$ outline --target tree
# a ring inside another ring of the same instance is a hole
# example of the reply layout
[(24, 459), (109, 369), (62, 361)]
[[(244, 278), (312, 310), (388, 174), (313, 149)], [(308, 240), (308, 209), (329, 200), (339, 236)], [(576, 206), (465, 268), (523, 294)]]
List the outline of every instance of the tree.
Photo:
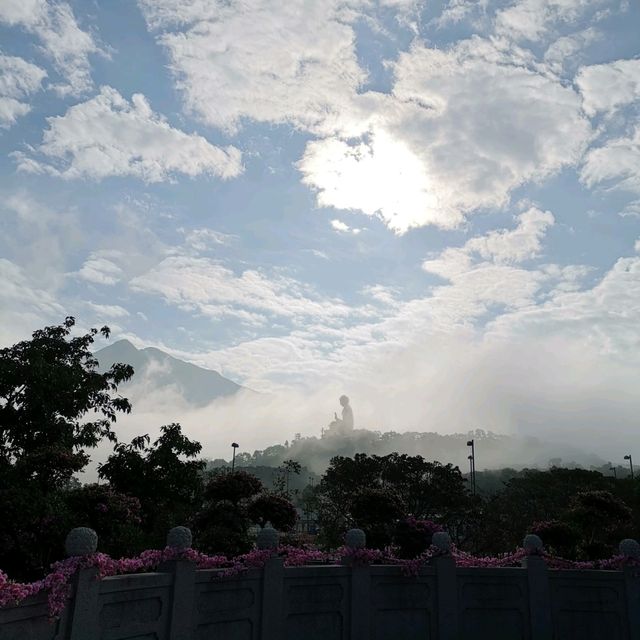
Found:
[(255, 496), (263, 491), (263, 486), (259, 479), (241, 470), (230, 472), (224, 471), (214, 474), (205, 487), (204, 493), (205, 503), (194, 519), (193, 524), (200, 549), (210, 553), (225, 553), (233, 556), (246, 551), (251, 547), (248, 532), (251, 521), (247, 512), (248, 502)]
[(483, 507), (480, 517), (482, 523), (479, 528), (480, 544), (484, 552), (495, 553), (514, 548), (521, 543), (523, 536), (530, 532), (534, 524), (545, 521), (561, 520), (575, 495), (584, 490), (603, 490), (609, 487), (609, 479), (594, 471), (553, 467), (546, 471), (526, 470), (507, 482), (503, 491), (489, 499)]
[[(132, 366), (115, 363), (107, 372), (101, 373), (97, 370), (98, 362), (89, 350), (98, 331), (94, 327), (85, 335), (70, 337), (76, 319), (68, 316), (62, 325), (46, 327), (33, 333), (32, 339), (0, 350), (0, 464), (5, 470), (11, 466), (15, 480), (37, 482), (44, 492), (59, 487), (87, 464), (89, 458), (85, 450), (96, 446), (101, 439), (117, 440), (112, 428), (117, 412), (130, 413), (131, 406), (128, 400), (116, 394), (119, 384), (130, 379), (133, 374)], [(99, 332), (107, 338), (111, 332), (106, 325)]]
[[(299, 462), (292, 460), (285, 460), (277, 469), (277, 474), (273, 481), (273, 486), (276, 493), (284, 497), (289, 498), (291, 494), (289, 488), (290, 474), (300, 475), (302, 467)], [(293, 494), (297, 494), (297, 490), (294, 490)]]
[(139, 526), (142, 520), (142, 511), (140, 501), (135, 497), (116, 491), (110, 485), (89, 484), (63, 491), (62, 498), (66, 509), (67, 530), (79, 526), (90, 527), (97, 532), (100, 543), (100, 550), (114, 557), (121, 557), (141, 550), (144, 543)]
[(106, 372), (98, 372), (98, 363), (90, 350), (96, 335), (109, 336), (109, 328), (93, 329), (81, 336), (70, 336), (76, 320), (68, 316), (62, 325), (46, 327), (33, 333), (31, 339), (0, 350), (0, 565), (18, 578), (26, 579), (40, 575), (52, 560), (61, 557), (68, 524), (62, 491), (73, 482), (73, 474), (82, 470), (89, 460), (87, 450), (96, 446), (102, 438), (116, 441), (112, 428), (118, 412), (128, 413), (131, 409), (129, 401), (117, 394), (118, 385), (132, 378), (133, 370), (129, 365), (115, 364)]
[(192, 517), (202, 496), (202, 481), (201, 472), (205, 465), (204, 460), (193, 459), (201, 452), (201, 444), (188, 438), (183, 434), (179, 422), (161, 426), (161, 435), (150, 445), (149, 435), (138, 436), (128, 444), (118, 443), (105, 463), (98, 466), (99, 476), (106, 479), (116, 491), (137, 497), (142, 504), (145, 528), (157, 545), (164, 539), (167, 528), (183, 523)]
[(366, 490), (377, 490), (395, 495), (397, 503), (404, 506), (404, 515), (433, 519), (452, 529), (463, 516), (470, 504), (468, 493), (465, 488), (465, 482), (459, 469), (449, 464), (443, 465), (438, 462), (429, 462), (420, 456), (393, 453), (385, 456), (356, 454), (352, 457), (335, 456), (321, 481), (318, 493), (319, 520), (324, 541), (330, 546), (337, 544), (342, 535), (338, 530), (347, 528), (356, 522), (352, 511), (354, 497)]
[(252, 522), (264, 527), (267, 522), (271, 523), (273, 527), (279, 531), (286, 532), (290, 531), (295, 525), (297, 518), (297, 513), (293, 504), (283, 496), (265, 492), (255, 497), (249, 504), (247, 510), (247, 514)]
[(353, 525), (364, 530), (367, 537), (367, 547), (383, 549), (391, 543), (393, 533), (399, 520), (406, 514), (406, 507), (399, 495), (390, 488), (376, 488), (363, 488), (352, 497), (349, 510)]
[(580, 540), (577, 546), (578, 555), (586, 559), (596, 559), (610, 556), (615, 551), (617, 544), (629, 529), (632, 520), (631, 511), (627, 505), (607, 491), (586, 491), (577, 493), (572, 499), (570, 507), (565, 516), (566, 520), (575, 526), (580, 533)]
[(252, 475), (242, 470), (236, 470), (232, 472), (223, 472), (214, 474), (205, 487), (205, 497), (208, 502), (218, 502), (224, 500), (231, 502), (233, 504), (238, 504), (249, 499), (262, 491), (263, 486), (259, 479)]

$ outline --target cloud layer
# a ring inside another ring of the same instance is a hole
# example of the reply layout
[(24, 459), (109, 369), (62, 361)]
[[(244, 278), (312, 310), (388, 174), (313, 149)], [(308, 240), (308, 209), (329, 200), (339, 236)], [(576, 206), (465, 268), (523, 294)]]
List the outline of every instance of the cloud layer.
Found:
[(135, 176), (149, 183), (170, 180), (176, 173), (191, 176), (208, 174), (224, 178), (234, 177), (242, 173), (241, 154), (237, 148), (229, 146), (224, 149), (213, 145), (200, 135), (186, 133), (171, 127), (163, 117), (153, 112), (146, 98), (141, 94), (134, 94), (130, 103), (113, 88), (103, 87), (97, 97), (69, 108), (65, 115), (48, 119), (49, 129), (44, 133), (43, 140), (32, 155), (16, 154), (19, 169), (31, 172), (45, 172), (65, 179), (88, 178), (99, 180), (111, 176)]

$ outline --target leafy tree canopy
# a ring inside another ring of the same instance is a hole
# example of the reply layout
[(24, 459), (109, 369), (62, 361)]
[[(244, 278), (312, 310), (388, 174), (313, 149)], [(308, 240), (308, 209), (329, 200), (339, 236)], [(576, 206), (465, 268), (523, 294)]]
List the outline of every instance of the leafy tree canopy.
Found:
[(117, 441), (112, 428), (118, 412), (130, 413), (131, 405), (127, 399), (116, 394), (118, 385), (130, 379), (134, 372), (130, 365), (116, 363), (107, 372), (99, 373), (97, 361), (89, 349), (98, 333), (108, 338), (110, 332), (108, 327), (93, 328), (85, 335), (70, 337), (76, 319), (68, 316), (61, 325), (46, 327), (33, 333), (31, 339), (0, 350), (0, 467), (7, 471), (11, 468), (17, 479), (38, 481), (42, 487), (50, 490), (67, 482), (72, 475), (83, 468), (89, 459), (85, 449), (95, 447), (102, 438)]
[(259, 479), (253, 475), (241, 470), (237, 470), (230, 472), (223, 472), (215, 474), (208, 482), (205, 489), (205, 497), (209, 502), (213, 503), (221, 501), (227, 501), (236, 504), (249, 499), (259, 493), (263, 490), (263, 486)]
[(247, 512), (251, 521), (263, 527), (269, 521), (278, 531), (290, 531), (295, 525), (297, 518), (296, 510), (293, 504), (286, 498), (282, 496), (265, 492), (260, 494), (252, 500), (248, 506)]
[(161, 435), (150, 445), (149, 435), (138, 436), (129, 444), (118, 443), (106, 462), (98, 467), (99, 476), (106, 479), (115, 490), (139, 498), (145, 511), (148, 528), (159, 528), (158, 535), (162, 536), (166, 533), (161, 527), (174, 526), (188, 517), (189, 511), (200, 499), (202, 491), (202, 478), (201, 473), (205, 465), (203, 460), (193, 459), (201, 452), (201, 444), (188, 438), (182, 433), (180, 424), (173, 423), (161, 427)]

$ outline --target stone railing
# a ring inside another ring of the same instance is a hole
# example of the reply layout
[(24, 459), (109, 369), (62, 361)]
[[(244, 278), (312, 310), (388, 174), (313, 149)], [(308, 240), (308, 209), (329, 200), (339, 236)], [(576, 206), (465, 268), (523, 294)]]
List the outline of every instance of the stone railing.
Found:
[[(262, 568), (221, 579), (219, 570), (198, 570), (190, 560), (176, 559), (162, 564), (156, 572), (114, 576), (96, 580), (96, 568), (81, 569), (75, 577), (69, 603), (58, 620), (49, 621), (46, 594), (34, 595), (17, 606), (0, 609), (0, 640), (330, 640), (579, 640), (640, 640), (640, 577), (637, 566), (618, 571), (549, 569), (543, 557), (532, 553), (523, 560), (523, 567), (495, 568), (456, 567), (446, 534), (438, 534), (439, 553), (413, 577), (406, 577), (398, 566), (346, 564), (287, 567), (275, 553)], [(169, 536), (168, 545), (181, 550), (190, 545), (190, 533), (181, 527)], [(81, 532), (67, 552), (80, 555), (95, 550), (95, 540), (85, 540)], [(269, 549), (277, 547), (277, 534), (265, 529), (258, 538), (259, 547)], [(354, 548), (365, 546), (364, 534), (355, 529), (347, 535), (347, 543)], [(627, 552), (638, 553), (638, 544), (626, 540)], [(525, 543), (536, 548), (540, 540), (529, 536)]]

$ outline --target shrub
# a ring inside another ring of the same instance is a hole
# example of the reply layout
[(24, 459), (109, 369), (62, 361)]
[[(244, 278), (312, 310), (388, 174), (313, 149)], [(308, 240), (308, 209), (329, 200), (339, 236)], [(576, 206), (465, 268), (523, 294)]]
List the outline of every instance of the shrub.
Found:
[(283, 532), (291, 530), (295, 525), (297, 518), (297, 513), (293, 504), (288, 500), (281, 496), (265, 492), (254, 498), (249, 505), (247, 511), (249, 519), (254, 523), (264, 526), (269, 521), (275, 529)]
[(399, 521), (396, 525), (393, 537), (393, 542), (397, 549), (397, 553), (398, 557), (408, 559), (415, 558), (429, 548), (431, 544), (433, 533), (443, 531), (442, 526), (430, 520), (418, 519), (411, 516)]

